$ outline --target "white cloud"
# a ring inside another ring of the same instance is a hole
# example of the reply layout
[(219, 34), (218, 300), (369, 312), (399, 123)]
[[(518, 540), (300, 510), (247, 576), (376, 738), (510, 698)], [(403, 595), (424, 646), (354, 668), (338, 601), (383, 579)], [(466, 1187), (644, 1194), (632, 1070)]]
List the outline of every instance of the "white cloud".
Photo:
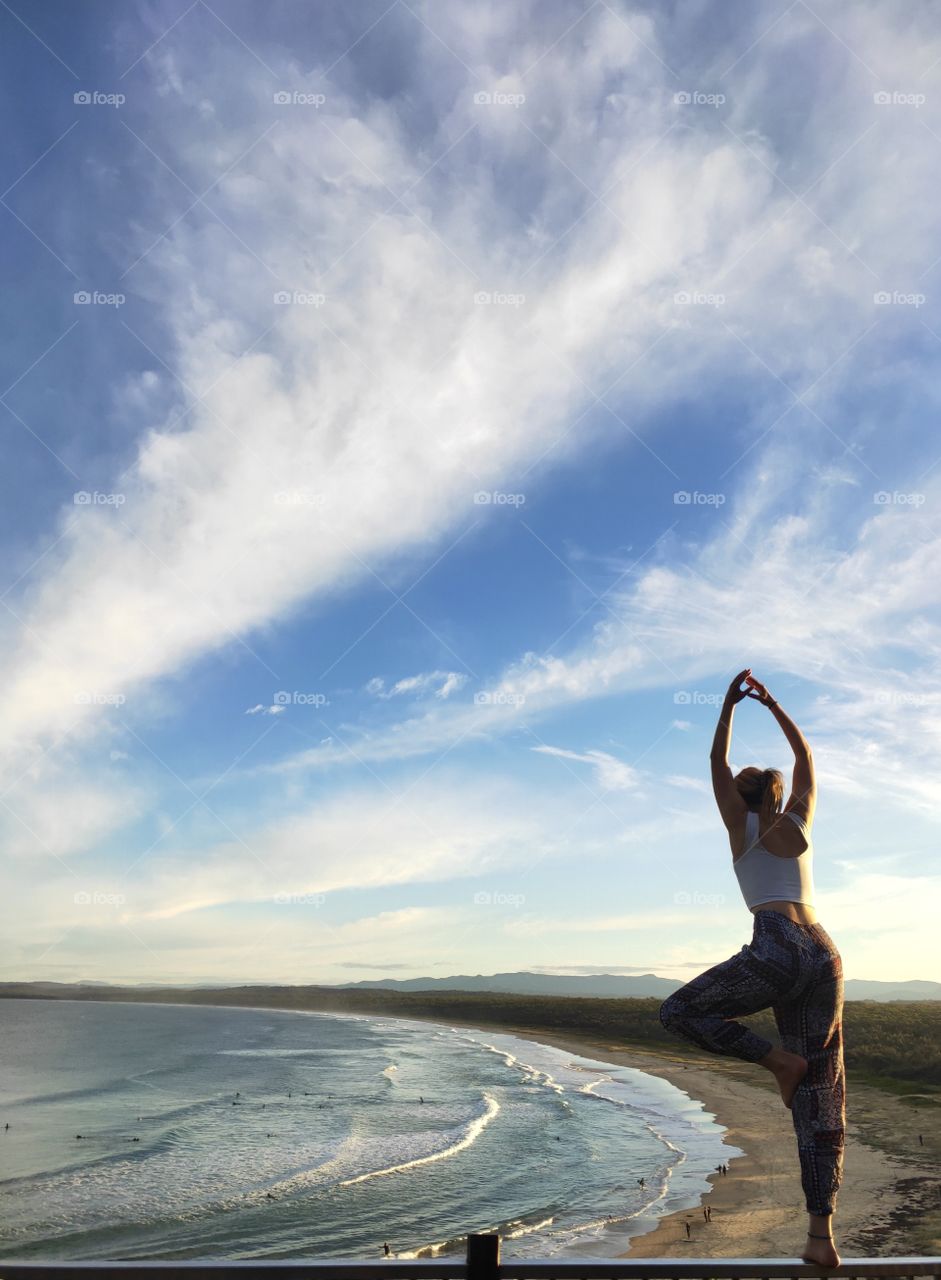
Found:
[(540, 858), (559, 858), (569, 847), (558, 812), (554, 829), (545, 813), (528, 815), (520, 790), (497, 778), (458, 783), (439, 774), (432, 780), (415, 784), (397, 795), (367, 787), (349, 787), (254, 830), (244, 828), (237, 839), (201, 849), (198, 858), (190, 851), (151, 853), (143, 864), (129, 909), (138, 917), (163, 919), (221, 904), (274, 901), (279, 894), (326, 894), (459, 879), (513, 863), (527, 865)]
[[(120, 692), (185, 668), (198, 657), (289, 614), (303, 599), (349, 583), (417, 545), (447, 548), (484, 514), (471, 496), (533, 467), (549, 451), (554, 465), (585, 444), (586, 385), (605, 389), (617, 375), (637, 421), (672, 397), (742, 369), (747, 357), (772, 393), (782, 393), (761, 358), (805, 387), (822, 378), (870, 322), (871, 273), (902, 279), (937, 243), (922, 129), (903, 131), (885, 111), (860, 120), (860, 88), (872, 83), (858, 63), (872, 60), (889, 79), (922, 64), (938, 41), (917, 19), (898, 30), (892, 5), (844, 17), (857, 58), (846, 62), (847, 83), (799, 64), (816, 94), (832, 107), (810, 146), (774, 127), (780, 100), (767, 92), (764, 59), (802, 54), (809, 31), (839, 54), (823, 26), (800, 8), (786, 15), (738, 74), (726, 128), (708, 113), (674, 106), (675, 79), (654, 53), (677, 32), (639, 11), (623, 19), (603, 5), (585, 15), (579, 37), (546, 47), (521, 21), (509, 20), (515, 58), (539, 47), (539, 76), (527, 84), (528, 129), (515, 112), (479, 108), (472, 100), (484, 67), (501, 84), (507, 32), (458, 10), (428, 16), (479, 68), (458, 94), (449, 80), (437, 131), (416, 148), (395, 108), (377, 98), (366, 111), (336, 88), (320, 112), (267, 112), (193, 132), (191, 112), (237, 78), (246, 102), (271, 103), (269, 74), (234, 44), (161, 46), (150, 60), (165, 98), (148, 144), (174, 168), (218, 178), (211, 204), (222, 218), (181, 219), (163, 239), (142, 231), (134, 284), (169, 325), (175, 372), (190, 391), (183, 424), (153, 423), (129, 468), (112, 483), (127, 499), (119, 510), (69, 508), (55, 534), (61, 537), (17, 607), (28, 630), (9, 664), (3, 734), (11, 753), (72, 726), (76, 688)], [(541, 659), (519, 678), (536, 689), (575, 696), (648, 663), (640, 646), (610, 651), (606, 670)], [(494, 153), (544, 192), (538, 217), (520, 219), (513, 192), (493, 177)], [(675, 289), (721, 283), (730, 296), (721, 322), (673, 302)], [(820, 289), (812, 309), (785, 306), (798, 253)], [(148, 193), (149, 220), (161, 229), (173, 221), (179, 186), (167, 176), (167, 189)], [(525, 308), (473, 305), (475, 288), (515, 288), (525, 273)], [(784, 521), (761, 549), (772, 567), (802, 535), (801, 522)], [(325, 283), (323, 306), (273, 305), (274, 292), (314, 291)], [(867, 357), (865, 344), (827, 377), (828, 389), (858, 375)], [(871, 176), (892, 162), (894, 201), (870, 200)], [(774, 610), (786, 641), (809, 643), (809, 623)], [(796, 190), (813, 181), (812, 214), (775, 178), (783, 170)], [(305, 84), (304, 72), (270, 49), (285, 83)], [(745, 452), (762, 431), (760, 415), (739, 428)], [(674, 577), (650, 572), (645, 589), (676, 610), (658, 589)], [(416, 28), (427, 57), (440, 51), (440, 38)], [(104, 714), (89, 703), (75, 734)], [(140, 153), (152, 181), (165, 172)], [(316, 135), (317, 181), (307, 181)], [(886, 563), (873, 555), (862, 583)], [(553, 251), (575, 221), (579, 232)]]
[(94, 850), (105, 838), (127, 826), (146, 811), (150, 798), (140, 787), (122, 778), (119, 787), (109, 780), (83, 776), (66, 764), (52, 772), (51, 766), (45, 770), (40, 782), (34, 774), (24, 776), (5, 791), (0, 809), (0, 835), (4, 854), (14, 859), (35, 861), (58, 860), (66, 867), (72, 867), (76, 857)]
[(696, 791), (708, 795), (712, 795), (711, 785), (703, 779), (682, 775), (668, 775), (664, 777), (663, 781), (669, 785), (683, 789)]
[(607, 753), (597, 750), (592, 750), (582, 753), (546, 745), (541, 745), (530, 748), (537, 752), (592, 765), (595, 770), (598, 784), (606, 791), (631, 791), (636, 789), (639, 779), (639, 773), (630, 766)]
[(443, 700), (464, 685), (468, 678), (464, 673), (437, 670), (400, 679), (387, 691), (383, 677), (374, 677), (367, 682), (365, 690), (383, 699), (388, 699), (405, 694), (420, 695), (430, 691), (438, 698)]
[[(143, 257), (130, 276), (167, 342), (143, 360), (162, 370), (123, 380), (114, 411), (138, 436), (100, 485), (124, 497), (121, 507), (68, 504), (38, 541), (25, 578), (9, 594), (2, 753), (8, 778), (31, 771), (8, 795), (8, 849), (14, 857), (82, 854), (135, 818), (143, 800), (110, 780), (58, 768), (49, 746), (111, 731), (115, 697), (138, 688), (143, 713), (160, 705), (155, 684), (227, 645), (255, 661), (254, 634), (293, 619), (302, 603), (387, 574), (410, 555), (470, 546), (479, 523), (508, 513), (473, 503), (476, 490), (538, 488), (543, 469), (586, 456), (603, 433), (630, 430), (635, 449), (660, 461), (668, 487), (685, 487), (657, 430), (661, 420), (734, 380), (744, 409), (722, 429), (739, 450), (708, 535), (665, 497), (662, 532), (650, 546), (632, 548), (587, 640), (581, 628), (481, 679), (483, 702), (462, 702), (463, 674), (442, 670), (366, 686), (381, 699), (429, 693), (434, 699), (400, 723), (346, 733), (274, 767), (277, 772), (439, 753), (612, 693), (698, 687), (713, 695), (737, 652), (796, 701), (820, 691), (803, 724), (814, 745), (822, 786), (856, 809), (872, 797), (934, 822), (941, 799), (938, 532), (941, 486), (930, 470), (910, 480), (881, 475), (880, 441), (908, 424), (912, 378), (888, 316), (872, 311), (873, 281), (900, 288), (939, 257), (929, 130), (941, 132), (935, 100), (917, 117), (870, 108), (873, 68), (892, 85), (929, 69), (941, 50), (927, 14), (894, 4), (842, 11), (837, 41), (805, 6), (795, 6), (751, 49), (759, 29), (739, 28), (737, 48), (695, 52), (705, 81), (742, 53), (727, 114), (675, 109), (670, 65), (684, 52), (672, 14), (589, 9), (575, 38), (547, 46), (527, 7), (428, 10), (430, 31), (414, 27), (419, 58), (456, 46), (473, 70), (465, 82), (430, 78), (420, 140), (394, 99), (333, 91), (324, 112), (270, 112), (271, 77), (233, 41), (194, 47), (172, 32), (148, 59), (161, 100), (147, 143), (195, 182), (218, 179), (207, 208), (178, 221), (179, 185), (141, 149), (141, 201), (129, 223)], [(458, 875), (506, 856), (559, 851), (540, 826), (499, 820), (428, 793), (412, 815), (385, 819), (376, 797), (346, 814), (338, 802), (266, 826), (198, 861), (191, 849), (148, 862), (128, 918), (171, 921), (205, 905), (256, 901), (274, 886), (348, 890)], [(548, 752), (592, 768), (601, 786), (629, 792), (639, 773), (606, 753)], [(472, 88), (514, 86), (538, 57), (524, 113), (476, 108)], [(676, 306), (676, 289), (722, 289), (721, 311)], [(620, 852), (663, 830), (659, 815), (615, 834)], [(873, 505), (874, 491), (917, 487), (923, 507)], [(749, 703), (738, 727), (768, 743), (775, 726)], [(518, 309), (473, 303), (478, 289), (526, 293)], [(304, 86), (306, 73), (283, 52), (267, 50), (284, 82)], [(274, 293), (322, 290), (324, 305), (274, 304)], [(780, 110), (781, 93), (800, 95), (811, 130)], [(206, 111), (237, 83), (244, 112)], [(873, 194), (872, 174), (892, 171), (893, 200)], [(277, 716), (283, 709), (256, 704), (244, 714)], [(103, 461), (91, 450), (83, 465), (99, 475)], [(347, 639), (324, 659), (342, 665)], [(668, 785), (706, 791), (675, 773)], [(134, 176), (134, 138), (121, 169)]]
[(250, 708), (246, 709), (245, 714), (250, 715), (260, 714), (270, 716), (275, 716), (283, 713), (286, 707), (281, 704), (266, 705), (262, 704), (257, 704)]
[[(866, 504), (840, 526), (820, 487), (807, 480), (798, 510), (780, 518), (783, 478), (794, 464), (798, 446), (781, 441), (767, 448), (767, 476), (731, 505), (726, 522), (685, 561), (639, 571), (630, 585), (609, 592), (610, 616), (568, 653), (526, 654), (491, 683), (488, 702), (437, 708), (350, 742), (355, 758), (342, 746), (305, 752), (271, 767), (279, 771), (359, 760), (402, 758), (443, 749), (460, 736), (469, 739), (500, 733), (587, 700), (658, 687), (708, 701), (711, 719), (739, 660), (771, 683), (771, 689), (794, 716), (810, 690), (819, 692), (799, 720), (814, 749), (821, 787), (855, 798), (878, 792), (883, 802), (934, 820), (941, 808), (941, 725), (935, 711), (941, 699), (941, 628), (933, 619), (941, 602), (941, 580), (933, 568), (941, 559), (941, 535), (931, 513), (941, 507), (941, 477), (923, 485), (927, 501), (919, 509)], [(757, 736), (791, 757), (775, 723), (757, 703), (746, 701), (735, 714), (743, 751)], [(899, 653), (905, 653), (912, 673), (899, 671)], [(690, 721), (672, 722), (671, 727), (687, 732)], [(756, 590), (756, 574), (772, 586)]]
[[(661, 911), (627, 912), (619, 915), (574, 917), (522, 917), (518, 920), (509, 920), (505, 926), (507, 934), (530, 937), (576, 934), (616, 933), (628, 936), (633, 932), (674, 930), (681, 931), (689, 926), (689, 911)], [(741, 911), (734, 914), (727, 912), (721, 917), (717, 916), (715, 921), (732, 927), (741, 920)], [(650, 947), (650, 939), (644, 939), (644, 947)]]

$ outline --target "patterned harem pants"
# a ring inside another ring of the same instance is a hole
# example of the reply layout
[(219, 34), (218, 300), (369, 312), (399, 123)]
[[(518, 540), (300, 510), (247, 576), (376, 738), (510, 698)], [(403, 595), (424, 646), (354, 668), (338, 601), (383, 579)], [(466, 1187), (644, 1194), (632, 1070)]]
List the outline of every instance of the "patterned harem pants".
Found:
[(710, 968), (667, 998), (659, 1010), (663, 1026), (710, 1052), (758, 1063), (772, 1048), (772, 1044), (732, 1018), (772, 1008), (783, 1048), (806, 1058), (809, 1070), (794, 1095), (791, 1107), (807, 1211), (824, 1217), (834, 1212), (837, 1193), (842, 1182), (845, 1127), (845, 1079), (842, 1036), (843, 970), (840, 954), (822, 925), (800, 925), (778, 911), (758, 909), (754, 914), (753, 940), (729, 959)]

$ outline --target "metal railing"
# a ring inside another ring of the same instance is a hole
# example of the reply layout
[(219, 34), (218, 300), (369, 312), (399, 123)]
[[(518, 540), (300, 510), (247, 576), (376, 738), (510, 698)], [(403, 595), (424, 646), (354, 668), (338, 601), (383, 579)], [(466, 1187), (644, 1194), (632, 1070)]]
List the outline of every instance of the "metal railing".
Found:
[(253, 1280), (349, 1280), (782, 1280), (793, 1277), (857, 1277), (861, 1280), (879, 1280), (884, 1277), (941, 1277), (941, 1257), (846, 1258), (838, 1268), (823, 1268), (794, 1259), (691, 1258), (681, 1259), (637, 1259), (571, 1258), (561, 1261), (541, 1259), (500, 1262), (500, 1237), (496, 1234), (470, 1234), (465, 1260), (406, 1260), (390, 1258), (378, 1261), (341, 1260), (227, 1261), (90, 1261), (58, 1262), (0, 1261), (0, 1280), (66, 1280), (70, 1277), (94, 1280), (99, 1274), (115, 1280), (224, 1280), (230, 1276)]

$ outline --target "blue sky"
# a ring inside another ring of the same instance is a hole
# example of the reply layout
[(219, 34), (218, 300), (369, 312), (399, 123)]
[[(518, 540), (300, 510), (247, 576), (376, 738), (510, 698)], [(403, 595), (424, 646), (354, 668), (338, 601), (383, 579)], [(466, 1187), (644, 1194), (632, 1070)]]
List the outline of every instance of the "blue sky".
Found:
[[(3, 5), (3, 278), (9, 337), (1, 352), (5, 462), (2, 476), (4, 728), (0, 745), (4, 972), (9, 979), (322, 982), (511, 970), (649, 972), (684, 979), (737, 950), (751, 930), (709, 784), (708, 754), (721, 695), (735, 671), (751, 665), (811, 739), (820, 780), (815, 836), (818, 914), (841, 948), (849, 978), (936, 978), (941, 665), (938, 388), (941, 249), (933, 184), (941, 148), (941, 35), (930, 3), (452, 4), (171, 3)], [(731, 764), (791, 767), (786, 742), (768, 712), (748, 701), (737, 710)]]

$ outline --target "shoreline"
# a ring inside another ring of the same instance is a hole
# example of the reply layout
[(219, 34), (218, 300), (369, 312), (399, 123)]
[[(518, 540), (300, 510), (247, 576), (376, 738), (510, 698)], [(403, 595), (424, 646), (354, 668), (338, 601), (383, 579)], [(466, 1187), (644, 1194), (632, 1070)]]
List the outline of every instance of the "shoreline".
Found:
[[(634, 1068), (662, 1078), (700, 1102), (725, 1131), (722, 1137), (745, 1153), (728, 1159), (728, 1174), (708, 1174), (709, 1188), (697, 1205), (661, 1216), (654, 1227), (633, 1238), (627, 1251), (612, 1256), (626, 1259), (684, 1257), (759, 1257), (798, 1258), (804, 1245), (807, 1219), (792, 1121), (770, 1076), (739, 1060), (664, 1053), (612, 1044), (605, 1038), (483, 1022), (460, 1023), (451, 1018), (446, 1025), (471, 1027), (539, 1042), (583, 1056)], [(837, 1198), (833, 1232), (842, 1257), (941, 1255), (941, 1139), (938, 1108), (916, 1109), (873, 1087), (848, 1083), (843, 1185)], [(711, 1205), (712, 1220), (704, 1221), (703, 1205)]]
[[(800, 1258), (807, 1222), (792, 1121), (771, 1075), (737, 1059), (613, 1043), (606, 1034), (563, 1031), (487, 1020), (344, 1012), (265, 1005), (225, 1005), (208, 1007), (261, 1012), (400, 1021), (482, 1031), (533, 1041), (579, 1056), (637, 1070), (661, 1078), (700, 1103), (723, 1131), (720, 1138), (745, 1154), (728, 1157), (728, 1174), (707, 1173), (708, 1187), (696, 1205), (664, 1214), (653, 1207), (633, 1221), (641, 1234), (634, 1235), (626, 1251), (620, 1252), (631, 1229), (622, 1220), (612, 1232), (612, 1249), (609, 1258)], [(834, 1235), (842, 1258), (941, 1256), (941, 1094), (929, 1105), (910, 1105), (891, 1093), (850, 1080), (847, 1084), (847, 1125), (844, 1178), (836, 1205)], [(712, 1221), (704, 1221), (703, 1205), (712, 1206)], [(152, 1002), (193, 1007), (195, 1002)]]

